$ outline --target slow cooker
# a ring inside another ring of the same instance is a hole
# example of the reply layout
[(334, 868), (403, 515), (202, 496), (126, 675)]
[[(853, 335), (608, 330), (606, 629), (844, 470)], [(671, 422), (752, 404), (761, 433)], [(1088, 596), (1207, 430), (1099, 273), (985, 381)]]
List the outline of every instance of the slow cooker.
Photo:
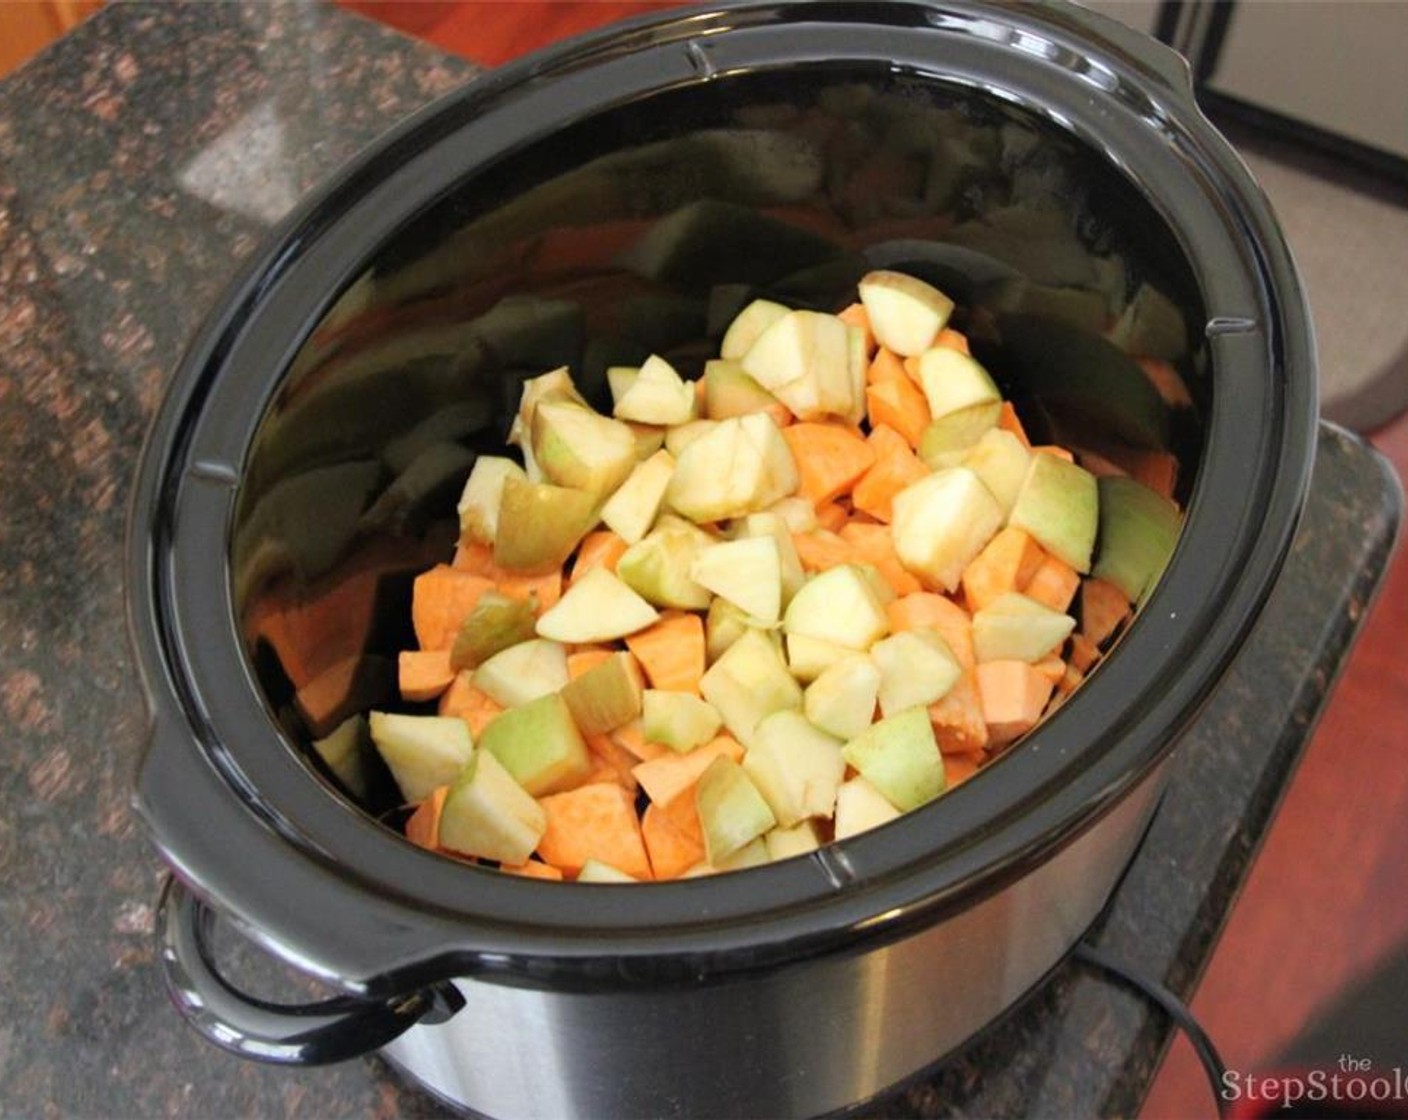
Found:
[[(1163, 763), (1253, 625), (1289, 546), (1309, 477), (1316, 412), (1313, 338), (1295, 269), (1267, 204), (1232, 151), (1196, 110), (1183, 61), (1159, 45), (1074, 6), (902, 1), (878, 3), (749, 3), (675, 11), (576, 40), (478, 79), (388, 133), (283, 223), (222, 298), (176, 369), (137, 476), (128, 548), (130, 623), (153, 714), (135, 800), (172, 875), (158, 922), (162, 964), (177, 1008), (211, 1042), (256, 1061), (316, 1064), (374, 1051), (451, 1104), (495, 1117), (812, 1115), (863, 1102), (935, 1061), (1010, 1007), (1058, 963), (1102, 908), (1157, 804)], [(409, 580), (454, 547), (454, 496), (476, 454), (500, 449), (524, 379), (565, 363), (599, 394), (605, 369), (659, 351), (688, 371), (710, 354), (730, 313), (752, 296), (835, 310), (875, 266), (914, 272), (953, 295), (978, 353), (1038, 432), (1098, 450), (1131, 449), (1176, 462), (1185, 521), (1173, 559), (1113, 653), (1049, 720), (961, 787), (886, 826), (783, 862), (713, 877), (639, 886), (533, 882), (418, 850), (395, 830), (395, 799), (382, 779), (353, 795), (309, 746), (341, 715), (389, 701), (388, 667), (407, 642)], [(253, 998), (221, 975), (210, 950), (216, 916), (341, 994), (314, 1004)]]

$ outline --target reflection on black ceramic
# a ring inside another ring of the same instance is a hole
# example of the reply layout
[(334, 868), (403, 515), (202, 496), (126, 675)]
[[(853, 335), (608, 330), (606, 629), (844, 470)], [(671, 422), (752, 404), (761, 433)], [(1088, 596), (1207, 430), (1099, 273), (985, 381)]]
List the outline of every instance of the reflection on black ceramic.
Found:
[[(296, 742), (324, 737), (355, 711), (395, 701), (393, 658), (404, 647), (410, 576), (449, 553), (455, 495), (478, 451), (501, 453), (522, 380), (565, 365), (595, 404), (607, 409), (605, 370), (660, 353), (687, 377), (697, 377), (734, 313), (756, 296), (831, 311), (846, 305), (867, 268), (890, 266), (922, 276), (959, 300), (957, 321), (1041, 441), (1059, 442), (1135, 470), (1144, 453), (1174, 450), (1183, 500), (1196, 479), (1207, 361), (1195, 326), (1205, 318), (1194, 281), (1168, 229), (1134, 188), (1090, 150), (1033, 115), (965, 92), (878, 71), (837, 73), (832, 68), (804, 76), (738, 79), (702, 112), (692, 98), (666, 93), (592, 119), (474, 175), (381, 248), (306, 341), (258, 434), (244, 482), (235, 548), (236, 595), (262, 683)], [(371, 811), (393, 809), (394, 791), (373, 753), (360, 750)]]

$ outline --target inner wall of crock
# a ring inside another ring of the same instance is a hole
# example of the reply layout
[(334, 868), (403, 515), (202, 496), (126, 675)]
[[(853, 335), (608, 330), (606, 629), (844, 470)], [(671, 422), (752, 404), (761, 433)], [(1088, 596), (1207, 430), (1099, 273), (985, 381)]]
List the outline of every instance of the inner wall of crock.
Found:
[[(310, 746), (352, 714), (374, 708), (434, 710), (399, 700), (395, 655), (412, 646), (410, 584), (417, 572), (450, 558), (458, 532), (454, 503), (477, 453), (502, 453), (523, 380), (565, 365), (597, 406), (610, 410), (604, 371), (660, 353), (686, 376), (698, 376), (734, 313), (755, 296), (830, 311), (854, 301), (857, 281), (870, 267), (896, 268), (930, 280), (959, 302), (954, 318), (1038, 442), (1056, 442), (1131, 470), (1173, 456), (1180, 502), (1193, 492), (1211, 390), (1200, 293), (1173, 233), (1134, 186), (1103, 155), (1052, 123), (986, 92), (880, 68), (841, 65), (717, 78), (704, 98), (691, 88), (668, 90), (580, 121), (479, 171), (379, 247), (306, 340), (260, 424), (245, 465), (231, 545), (235, 606), (256, 678), (288, 741), (346, 797)], [(394, 826), (400, 796), (377, 758), (365, 757), (363, 807)]]

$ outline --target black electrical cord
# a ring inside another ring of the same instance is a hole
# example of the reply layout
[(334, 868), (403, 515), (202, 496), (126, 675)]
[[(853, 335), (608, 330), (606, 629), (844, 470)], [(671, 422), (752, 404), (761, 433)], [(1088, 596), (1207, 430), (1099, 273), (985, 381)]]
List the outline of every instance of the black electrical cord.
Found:
[(1072, 959), (1125, 984), (1159, 1006), (1188, 1037), (1211, 1084), (1219, 1117), (1227, 1117), (1229, 1103), (1222, 1093), (1226, 1083), (1226, 1068), (1211, 1039), (1184, 1003), (1165, 986), (1133, 971), (1107, 954), (1082, 941), (1073, 950)]

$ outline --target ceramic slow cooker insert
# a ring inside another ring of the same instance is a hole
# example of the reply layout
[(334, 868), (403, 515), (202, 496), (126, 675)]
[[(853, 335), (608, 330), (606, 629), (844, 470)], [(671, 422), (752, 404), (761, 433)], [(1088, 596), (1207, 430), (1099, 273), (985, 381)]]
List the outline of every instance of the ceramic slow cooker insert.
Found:
[[(1101, 908), (1154, 809), (1163, 761), (1253, 624), (1288, 547), (1308, 478), (1315, 419), (1314, 349), (1296, 274), (1267, 205), (1233, 154), (1195, 110), (1183, 65), (1161, 48), (1080, 9), (1020, 4), (751, 4), (670, 14), (576, 41), (470, 84), (388, 135), (287, 220), (227, 294), (186, 354), (155, 423), (136, 488), (129, 553), (132, 625), (155, 716), (137, 802), (175, 878), (162, 908), (163, 959), (179, 1008), (213, 1042), (257, 1060), (318, 1063), (376, 1050), (450, 1102), (493, 1116), (812, 1115), (869, 1098), (946, 1053), (1007, 1008), (1058, 962)], [(407, 642), (409, 580), (453, 547), (454, 496), (476, 454), (500, 451), (523, 380), (565, 363), (600, 393), (604, 369), (662, 351), (687, 372), (709, 357), (728, 314), (754, 295), (836, 310), (868, 267), (911, 270), (953, 294), (978, 354), (1042, 436), (1172, 453), (1187, 518), (1173, 561), (1112, 655), (1053, 717), (967, 784), (889, 825), (797, 859), (705, 879), (633, 887), (543, 883), (470, 866), (414, 848), (395, 830), (395, 797), (383, 774), (356, 797), (320, 765), (310, 744), (336, 716), (393, 700), (386, 668)], [(280, 1007), (242, 996), (213, 970), (207, 937), (215, 914), (347, 994), (324, 1005)], [(1187, 396), (1161, 394), (1139, 358), (1167, 362)]]

